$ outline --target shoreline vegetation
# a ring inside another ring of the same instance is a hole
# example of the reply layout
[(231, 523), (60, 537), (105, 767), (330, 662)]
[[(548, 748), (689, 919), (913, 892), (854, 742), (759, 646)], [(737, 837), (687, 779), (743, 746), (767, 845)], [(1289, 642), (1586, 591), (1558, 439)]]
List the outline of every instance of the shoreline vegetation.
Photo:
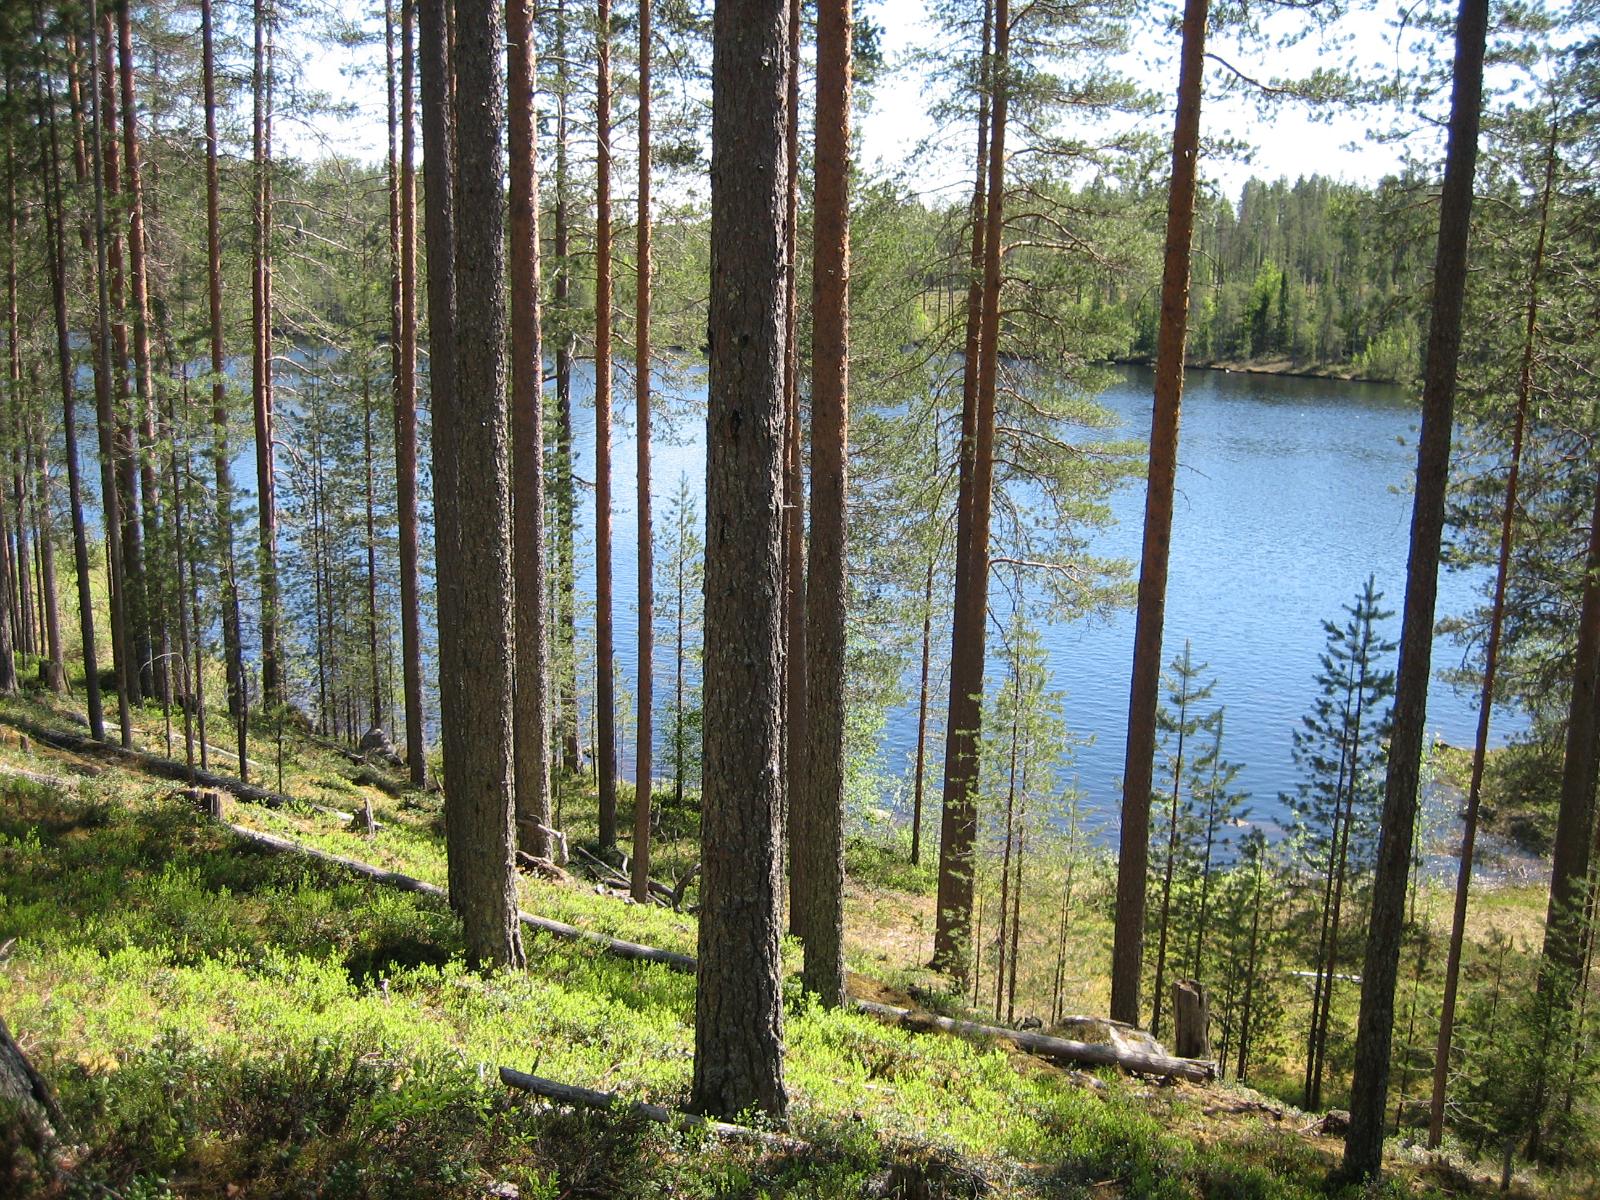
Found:
[[(1191, 360), (1185, 363), (1185, 370), (1202, 370), (1226, 373), (1300, 378), (1344, 382), (1404, 386), (1404, 382), (1391, 377), (1362, 374), (1358, 366), (1352, 363), (1324, 364), (1302, 362), (1281, 356), (1255, 359)], [(1118, 356), (1112, 360), (1114, 365), (1154, 367), (1153, 356), (1145, 355)]]

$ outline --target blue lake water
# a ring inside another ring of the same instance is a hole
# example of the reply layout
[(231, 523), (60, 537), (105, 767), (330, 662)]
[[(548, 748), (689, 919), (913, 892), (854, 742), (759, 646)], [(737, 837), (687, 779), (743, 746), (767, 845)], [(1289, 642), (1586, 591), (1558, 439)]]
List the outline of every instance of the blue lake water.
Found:
[[(1252, 795), (1252, 818), (1270, 829), (1284, 811), (1278, 798), (1299, 780), (1290, 756), (1293, 732), (1313, 699), (1325, 618), (1338, 619), (1370, 571), (1391, 610), (1402, 608), (1415, 452), (1417, 406), (1403, 390), (1392, 386), (1192, 370), (1186, 383), (1166, 613), (1164, 661), (1181, 651), (1185, 638), (1217, 682), (1211, 703), (1227, 707), (1225, 756), (1244, 765), (1236, 784)], [(1065, 693), (1064, 714), (1073, 733), (1086, 740), (1064, 772), (1082, 788), (1087, 818), (1108, 838), (1118, 809), (1134, 619), (1131, 607), (1104, 618), (1048, 625), (1042, 632), (1053, 687)], [(704, 371), (696, 367), (659, 372), (652, 475), (658, 539), (663, 534), (667, 496), (686, 478), (704, 510)], [(615, 640), (622, 695), (631, 697), (636, 679), (635, 451), (631, 380), (618, 371), (613, 455)], [(904, 809), (915, 745), (915, 702), (893, 708), (885, 724), (878, 765), (890, 782), (882, 804)], [(1100, 400), (1119, 420), (1105, 437), (1148, 437), (1153, 380), (1148, 368), (1123, 367)], [(1091, 554), (1137, 561), (1142, 531), (1143, 478), (1119, 492), (1112, 505), (1117, 522), (1093, 536)], [(1448, 743), (1468, 745), (1475, 733), (1475, 700), (1436, 680), (1429, 697), (1428, 729)], [(575, 472), (587, 486), (594, 476), (592, 369), (584, 362), (574, 371)], [(580, 487), (578, 588), (590, 606), (579, 652), (593, 656), (593, 491)], [(1463, 613), (1477, 604), (1486, 572), (1448, 573), (1439, 580), (1438, 617)], [(936, 797), (946, 681), (937, 667), (929, 743), (931, 794)], [(657, 631), (656, 712), (664, 713), (671, 685), (670, 635), (664, 623)], [(253, 462), (245, 434), (234, 466), (242, 507), (252, 507)], [(619, 710), (622, 771), (633, 770), (632, 712)], [(1434, 652), (1434, 670), (1459, 664), (1461, 649), (1440, 638)], [(1495, 744), (1523, 726), (1517, 714), (1496, 714)], [(948, 634), (936, 620), (935, 662), (948, 655)], [(914, 700), (914, 662), (907, 661), (906, 694)], [(657, 587), (657, 620), (666, 621), (667, 599)], [(425, 604), (426, 641), (432, 643), (432, 604)], [(991, 631), (991, 688), (999, 682)], [(1387, 623), (1389, 635), (1398, 638), (1398, 616)]]
[[(1298, 781), (1290, 755), (1292, 733), (1314, 697), (1323, 618), (1338, 618), (1370, 571), (1394, 611), (1402, 607), (1417, 423), (1416, 405), (1399, 387), (1194, 370), (1186, 382), (1163, 657), (1169, 661), (1187, 637), (1218, 683), (1211, 702), (1227, 707), (1225, 755), (1245, 765), (1237, 784), (1252, 795), (1255, 820), (1270, 826), (1282, 810), (1277, 798)], [(1073, 768), (1092, 818), (1114, 815), (1118, 805), (1134, 621), (1131, 608), (1108, 618), (1048, 626), (1043, 635), (1053, 686), (1065, 692), (1065, 715), (1073, 732), (1092, 740), (1077, 751)], [(636, 675), (635, 447), (630, 428), (618, 427), (613, 446), (617, 657), (620, 674), (630, 692)], [(658, 423), (652, 475), (659, 535), (664, 496), (686, 474), (703, 504), (703, 378), (692, 372), (673, 389), (680, 398), (670, 434)], [(1125, 367), (1101, 400), (1120, 420), (1115, 436), (1148, 437), (1153, 381), (1147, 368)], [(1118, 523), (1095, 535), (1094, 554), (1136, 560), (1142, 531), (1143, 481), (1118, 493), (1113, 505)], [(1473, 699), (1438, 681), (1430, 694), (1428, 728), (1452, 744), (1470, 744), (1476, 722)], [(889, 713), (881, 753), (887, 774), (906, 778), (915, 746), (916, 707), (909, 703)], [(575, 388), (579, 476), (593, 479), (592, 378), (580, 378)], [(1482, 574), (1448, 574), (1440, 581), (1438, 616), (1462, 613), (1476, 604)], [(657, 706), (665, 702), (669, 660), (658, 632)], [(1435, 669), (1459, 663), (1460, 649), (1443, 638), (1435, 645)], [(631, 414), (631, 387), (619, 378), (618, 417)], [(1497, 718), (1496, 741), (1521, 726), (1514, 714)], [(593, 596), (593, 555), (585, 559), (580, 588)], [(580, 522), (592, 531), (592, 493), (586, 493)], [(940, 739), (929, 738), (936, 771)], [(622, 769), (632, 770), (627, 735)], [(934, 687), (939, 710), (945, 689)], [(1398, 638), (1397, 616), (1387, 626)]]

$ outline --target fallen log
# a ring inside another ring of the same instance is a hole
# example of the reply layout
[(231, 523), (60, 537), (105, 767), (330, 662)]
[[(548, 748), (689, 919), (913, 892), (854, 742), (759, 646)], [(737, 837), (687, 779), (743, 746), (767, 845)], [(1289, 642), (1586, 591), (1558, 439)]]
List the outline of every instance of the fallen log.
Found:
[(80, 783), (77, 779), (47, 775), (0, 764), (0, 776), (19, 779), (39, 785), (66, 791), (76, 791)]
[(191, 769), (187, 764), (151, 753), (95, 741), (91, 738), (48, 728), (22, 718), (6, 716), (0, 720), (30, 735), (38, 741), (59, 750), (98, 757), (124, 764), (160, 778), (227, 791), (245, 801), (276, 809), (302, 807), (348, 822), (355, 821), (355, 814), (313, 802), (296, 798), (198, 768)]
[(992, 1037), (1010, 1041), (1038, 1056), (1094, 1066), (1113, 1066), (1136, 1073), (1208, 1082), (1215, 1078), (1216, 1068), (1212, 1062), (1135, 1052), (1104, 1043), (1079, 1042), (1037, 1033), (975, 1023), (859, 999), (852, 1002), (858, 1009), (873, 1015), (918, 1025), (929, 1025), (945, 1032), (976, 1037)]
[(654, 1122), (680, 1128), (703, 1130), (716, 1136), (736, 1140), (749, 1141), (784, 1149), (806, 1148), (809, 1144), (792, 1136), (719, 1121), (641, 1101), (628, 1101), (615, 1094), (559, 1082), (501, 1066), (499, 1073), (502, 1083), (569, 1107), (586, 1107), (638, 1116)]
[[(448, 901), (445, 889), (418, 879), (297, 843), (291, 840), (231, 823), (223, 823), (238, 836), (269, 851), (301, 854), (338, 867), (383, 885)], [(695, 960), (691, 956), (638, 944), (524, 912), (519, 912), (519, 919), (525, 927), (570, 940), (581, 941), (623, 958), (654, 963), (691, 974), (695, 971)]]

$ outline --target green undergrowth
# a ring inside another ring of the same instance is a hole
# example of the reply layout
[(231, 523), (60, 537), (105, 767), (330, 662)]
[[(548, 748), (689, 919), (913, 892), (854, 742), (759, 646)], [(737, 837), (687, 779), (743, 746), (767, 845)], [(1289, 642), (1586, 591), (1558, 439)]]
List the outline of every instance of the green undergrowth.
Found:
[(0, 979), (0, 1004), (90, 1147), (77, 1172), (128, 1194), (221, 1194), (226, 1182), (260, 1195), (474, 1195), (495, 1178), (517, 1183), (525, 1195), (854, 1195), (891, 1170), (895, 1156), (947, 1164), (942, 1176), (957, 1193), (977, 1176), (1016, 1194), (1071, 1195), (1110, 1180), (1141, 1196), (1296, 1195), (1291, 1182), (1262, 1177), (1236, 1191), (1258, 1168), (1202, 1153), (1164, 1131), (1160, 1110), (1113, 1090), (1108, 1099), (1049, 1073), (1021, 1074), (1006, 1053), (953, 1038), (918, 1036), (857, 1015), (824, 1013), (792, 994), (786, 1035), (796, 1128), (817, 1150), (773, 1156), (607, 1118), (555, 1116), (512, 1102), (494, 1078), (497, 1064), (676, 1104), (685, 1098), (692, 1060), (692, 979), (662, 968), (628, 963), (567, 942), (531, 937), (527, 973), (478, 975), (463, 968), (455, 925), (437, 902), (344, 878), (336, 870), (252, 849), (168, 799), (64, 796), (7, 781), (0, 818), (0, 937), (19, 939)]
[[(529, 933), (527, 972), (482, 974), (466, 969), (457, 924), (439, 901), (381, 887), (301, 857), (263, 852), (199, 816), (167, 786), (112, 769), (65, 793), (0, 776), (0, 942), (17, 939), (0, 972), (0, 1013), (60, 1097), (80, 1142), (70, 1186), (38, 1193), (135, 1196), (483, 1196), (494, 1183), (514, 1183), (523, 1197), (958, 1196), (1281, 1198), (1324, 1196), (1333, 1147), (1279, 1126), (1211, 1121), (1218, 1090), (1148, 1087), (1106, 1077), (1102, 1087), (992, 1045), (895, 1028), (854, 1012), (824, 1012), (786, 986), (786, 1074), (799, 1150), (728, 1144), (614, 1115), (552, 1111), (502, 1087), (495, 1069), (502, 1065), (676, 1107), (686, 1103), (692, 1066), (693, 979), (665, 968), (616, 959), (587, 946)], [(321, 814), (234, 805), (234, 820), (443, 883), (437, 796), (371, 797), (383, 828), (370, 840)], [(650, 944), (693, 951), (693, 915), (627, 904), (588, 885), (522, 880), (525, 908)], [(850, 858), (870, 887), (927, 887), (922, 875), (855, 845)], [(25, 1165), (0, 1138), (0, 1194), (29, 1195)], [(1385, 1194), (1460, 1195), (1418, 1172), (1406, 1172)], [(325, 761), (295, 765), (297, 779), (341, 770)], [(42, 755), (32, 768), (61, 775), (65, 764)]]

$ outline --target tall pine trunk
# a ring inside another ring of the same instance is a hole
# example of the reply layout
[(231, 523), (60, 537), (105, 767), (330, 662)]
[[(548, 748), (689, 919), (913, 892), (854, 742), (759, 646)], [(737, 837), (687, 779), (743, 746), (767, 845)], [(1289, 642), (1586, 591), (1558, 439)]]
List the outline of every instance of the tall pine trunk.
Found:
[(570, 315), (571, 265), (569, 255), (568, 91), (570, 74), (566, 50), (567, 21), (564, 0), (557, 0), (553, 21), (557, 81), (553, 250), (556, 261), (554, 296), (559, 332), (555, 353), (555, 377), (557, 397), (557, 426), (554, 468), (556, 584), (555, 591), (556, 660), (559, 664), (559, 681), (556, 686), (560, 716), (559, 742), (563, 769), (574, 776), (581, 768), (578, 729), (575, 577), (576, 503), (573, 472), (572, 376), (574, 337)]
[(509, 108), (512, 439), (515, 601), (515, 802), (518, 846), (537, 857), (549, 857), (551, 847), (547, 699), (548, 664), (544, 534), (544, 447), (536, 115), (533, 100), (537, 79), (532, 0), (509, 0), (506, 6)]
[(65, 229), (65, 202), (61, 171), (55, 100), (52, 89), (49, 62), (41, 63), (38, 78), (43, 127), (47, 132), (41, 175), (46, 191), (45, 205), (50, 277), (55, 323), (57, 366), (61, 391), (69, 508), (72, 528), (80, 633), (83, 649), (86, 702), (92, 738), (106, 740), (99, 675), (87, 535), (84, 518), (77, 436), (76, 397), (76, 370), (72, 355), (67, 281), (68, 263)]
[(845, 747), (845, 655), (846, 647), (850, 232), (849, 195), (853, 17), (851, 0), (821, 0), (818, 11), (814, 209), (811, 478), (806, 600), (807, 699), (806, 704), (806, 758), (801, 790), (789, 802), (801, 807), (802, 840), (790, 850), (801, 865), (793, 903), (806, 908), (803, 985), (830, 1008), (845, 1003), (843, 818)]
[(803, 435), (800, 400), (798, 267), (799, 255), (799, 136), (802, 0), (790, 0), (786, 12), (789, 61), (786, 92), (790, 121), (785, 134), (785, 268), (786, 312), (784, 334), (784, 417), (785, 421), (783, 551), (784, 606), (781, 615), (784, 681), (781, 703), (785, 735), (781, 751), (783, 835), (788, 862), (789, 932), (804, 940), (807, 911), (793, 899), (800, 886), (797, 848), (803, 836), (794, 799), (804, 786), (807, 735), (806, 728), (807, 677), (805, 583), (805, 488), (803, 474)]
[(1527, 414), (1532, 391), (1540, 299), (1540, 288), (1556, 165), (1556, 123), (1552, 119), (1540, 209), (1540, 224), (1529, 275), (1527, 308), (1514, 418), (1511, 454), (1507, 469), (1495, 582), (1479, 700), (1479, 712), (1463, 827), (1432, 1085), (1427, 1147), (1438, 1149), (1442, 1136), (1459, 976), (1494, 693), (1503, 624)]
[[(498, 61), (503, 31), (496, 0), (456, 0), (454, 24), (447, 24), (443, 0), (423, 0), (421, 7), (422, 80), (431, 328), (434, 372), (433, 423), (441, 705), (446, 785), (446, 833), (452, 905), (462, 918), (469, 960), (512, 967), (523, 963), (513, 855), (513, 647), (510, 497), (505, 394), (504, 199), (500, 181), (505, 90)], [(445, 353), (453, 363), (442, 381), (436, 366)], [(454, 222), (454, 213), (473, 213), (471, 221)], [(446, 45), (452, 32), (454, 58)], [(445, 168), (454, 160), (454, 180)]]
[(151, 349), (151, 301), (146, 246), (146, 225), (142, 159), (135, 96), (130, 0), (119, 0), (116, 11), (125, 190), (129, 215), (127, 239), (134, 361), (137, 385), (136, 407), (129, 420), (137, 420), (139, 444), (138, 466), (144, 555), (140, 560), (144, 613), (137, 635), (149, 648), (142, 690), (159, 695), (165, 703), (170, 699), (162, 683), (168, 643), (165, 621), (161, 572), (147, 560), (160, 550), (161, 497), (157, 474), (155, 425), (155, 387)]
[(216, 533), (222, 609), (222, 629), (229, 714), (238, 719), (243, 709), (243, 668), (240, 607), (234, 549), (234, 494), (229, 446), (221, 242), (219, 152), (216, 112), (216, 80), (212, 0), (201, 0), (204, 107), (206, 143), (208, 315), (209, 319)]
[[(973, 462), (976, 449), (977, 375), (980, 350), (989, 155), (993, 0), (985, 0), (979, 75), (978, 133), (974, 190), (970, 213), (971, 230), (963, 366), (961, 437), (958, 453), (958, 483), (956, 522), (955, 601), (952, 617), (952, 640), (956, 639), (956, 612), (965, 612), (971, 536)], [(978, 706), (971, 697), (958, 692), (955, 683), (956, 661), (952, 653), (950, 689), (946, 723), (945, 796), (951, 795), (953, 761), (949, 754), (953, 745), (965, 753), (974, 752)], [(952, 929), (941, 939), (942, 919), (936, 923), (933, 966), (957, 972), (963, 955), (961, 930)], [(943, 912), (948, 872), (958, 864), (948, 859), (943, 847), (958, 811), (946, 802), (941, 811), (939, 886), (939, 910)], [(956, 769), (965, 774), (973, 771), (976, 765), (963, 762)], [(965, 731), (958, 737), (951, 732), (958, 729)]]
[(785, 89), (788, 66), (785, 0), (720, 0), (713, 17), (710, 338), (705, 600), (703, 841), (692, 1104), (699, 1111), (729, 1117), (753, 1108), (781, 1119), (788, 1105), (782, 1066), (780, 757), (784, 343), (786, 308), (783, 144), (788, 119)]
[[(420, 787), (428, 783), (423, 711), (422, 647), (417, 486), (418, 465), (417, 405), (417, 278), (415, 132), (415, 39), (416, 12), (413, 0), (402, 0), (400, 26), (398, 212), (399, 374), (395, 388), (397, 507), (401, 594), (402, 671), (407, 769), (412, 783)], [(430, 372), (439, 370), (436, 358), (430, 364)]]
[(654, 569), (650, 471), (651, 467), (651, 284), (652, 262), (651, 225), (651, 0), (639, 0), (638, 152), (639, 160), (635, 329), (638, 640), (637, 661), (636, 780), (631, 893), (637, 903), (649, 902), (649, 887), (653, 752)]
[(272, 224), (273, 220), (272, 147), (274, 38), (271, 0), (254, 0), (253, 125), (253, 238), (252, 315), (254, 346), (252, 381), (258, 516), (258, 568), (260, 584), (260, 648), (263, 701), (271, 706), (281, 700), (278, 627), (280, 603), (276, 559), (277, 527), (275, 470), (272, 299)]
[(1583, 957), (1583, 909), (1589, 878), (1595, 787), (1600, 758), (1594, 732), (1600, 717), (1600, 586), (1600, 481), (1597, 477), (1573, 663), (1565, 754), (1551, 864), (1551, 874), (1540, 987), (1551, 994), (1555, 1010), (1569, 1011)]
[(929, 684), (931, 660), (934, 571), (937, 557), (937, 553), (930, 555), (927, 568), (924, 593), (917, 731), (914, 772), (910, 864), (920, 866), (926, 765), (926, 751), (929, 703)]
[(977, 337), (978, 351), (974, 387), (971, 464), (967, 499), (966, 562), (958, 565), (955, 615), (952, 625), (951, 686), (946, 748), (934, 964), (965, 981), (972, 908), (981, 707), (986, 646), (990, 523), (992, 494), (1005, 178), (1005, 141), (1008, 110), (1010, 14), (1009, 0), (995, 0), (993, 15), (993, 51), (989, 64), (991, 122), (987, 144), (987, 178), (985, 182), (982, 286)]
[(1488, 0), (1462, 0), (1457, 21), (1452, 101), (1434, 273), (1434, 289), (1424, 377), (1422, 415), (1405, 600), (1383, 812), (1365, 963), (1343, 1170), (1351, 1178), (1373, 1178), (1381, 1171), (1394, 1017), (1394, 1001), (1417, 808), (1449, 454), (1479, 127)]
[(611, 483), (611, 441), (613, 390), (612, 345), (612, 281), (610, 0), (597, 0), (596, 29), (596, 163), (595, 401), (596, 706), (599, 830), (601, 849), (615, 848), (617, 835), (616, 788), (617, 754), (615, 711)]
[(1110, 1006), (1112, 1019), (1137, 1022), (1146, 912), (1150, 802), (1155, 747), (1165, 603), (1184, 367), (1204, 63), (1204, 49), (1209, 0), (1186, 0), (1182, 28), (1177, 114), (1174, 128), (1149, 461), (1123, 784)]
[(113, 402), (111, 306), (109, 252), (110, 231), (106, 211), (103, 93), (95, 82), (99, 55), (99, 19), (95, 0), (91, 0), (87, 57), (87, 78), (90, 108), (87, 141), (92, 162), (80, 164), (80, 174), (91, 172), (94, 201), (92, 238), (96, 265), (96, 302), (95, 369), (97, 424), (101, 464), (102, 513), (107, 549), (107, 565), (121, 744), (126, 748), (133, 747), (130, 704), (135, 669), (129, 658), (127, 605), (123, 587), (122, 517), (118, 483)]
[(98, 130), (96, 172), (103, 184), (106, 201), (104, 235), (107, 258), (107, 294), (112, 354), (110, 362), (113, 478), (117, 493), (122, 570), (119, 587), (122, 603), (123, 646), (130, 658), (124, 671), (129, 704), (139, 704), (148, 693), (152, 679), (150, 644), (147, 636), (142, 526), (139, 518), (137, 461), (139, 452), (126, 367), (131, 353), (125, 310), (125, 272), (124, 239), (120, 223), (113, 221), (111, 214), (125, 208), (117, 130), (119, 122), (115, 62), (115, 16), (108, 12), (99, 24), (105, 45), (90, 69), (102, 107)]

